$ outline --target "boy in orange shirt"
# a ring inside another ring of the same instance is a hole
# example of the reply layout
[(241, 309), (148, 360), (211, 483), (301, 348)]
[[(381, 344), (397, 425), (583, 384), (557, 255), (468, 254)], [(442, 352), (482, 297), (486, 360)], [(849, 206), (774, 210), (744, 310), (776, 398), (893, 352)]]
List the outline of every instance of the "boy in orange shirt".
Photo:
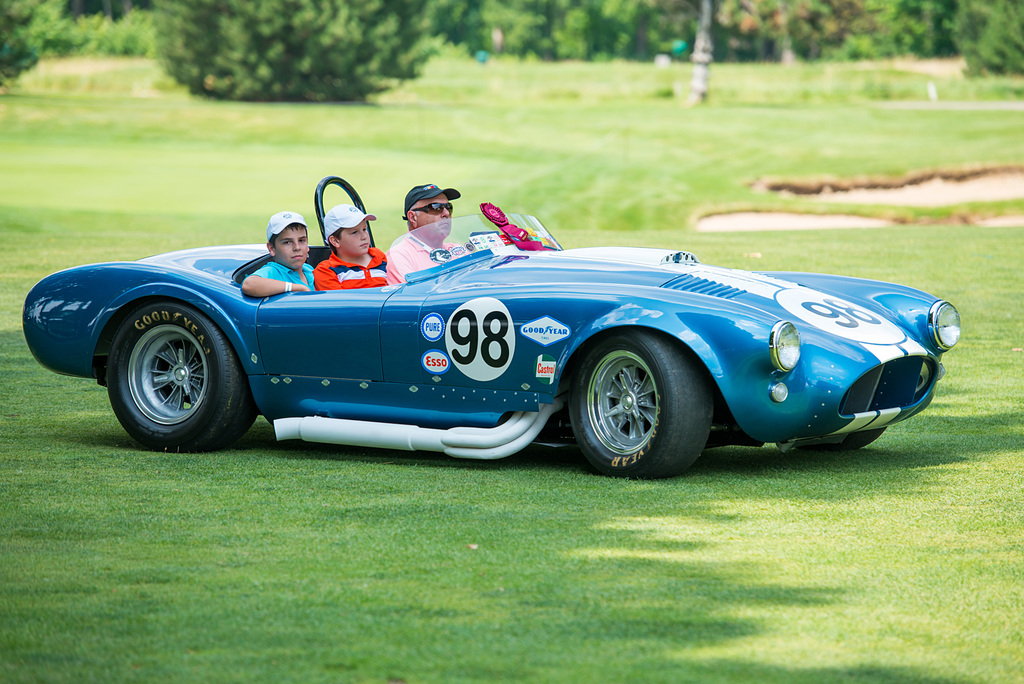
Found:
[(314, 270), (315, 286), (317, 290), (349, 289), (385, 286), (387, 263), (385, 254), (380, 250), (370, 246), (369, 221), (376, 220), (376, 216), (364, 213), (351, 204), (340, 204), (332, 208), (324, 217), (324, 228), (332, 253), (329, 259), (318, 264)]

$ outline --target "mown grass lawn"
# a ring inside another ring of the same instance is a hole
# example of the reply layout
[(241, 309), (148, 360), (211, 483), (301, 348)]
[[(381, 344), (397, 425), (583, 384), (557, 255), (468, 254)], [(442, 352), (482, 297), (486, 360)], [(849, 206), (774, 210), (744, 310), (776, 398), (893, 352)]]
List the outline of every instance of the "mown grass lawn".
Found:
[[(0, 100), (0, 551), (0, 682), (210, 681), (381, 682), (577, 681), (1019, 682), (1024, 661), (1024, 465), (1023, 228), (978, 228), (955, 224), (963, 215), (1024, 214), (1024, 200), (931, 209), (818, 206), (811, 200), (766, 196), (747, 187), (753, 179), (887, 174), (1024, 161), (1021, 112), (888, 109), (877, 97), (922, 98), (928, 77), (889, 71), (720, 67), (713, 74), (722, 95), (705, 108), (683, 109), (670, 94), (685, 70), (660, 72), (637, 65), (515, 65), (443, 61), (424, 78), (365, 106), (250, 105), (198, 102), (156, 87), (151, 64), (115, 63), (55, 90), (39, 75)], [(378, 243), (398, 234), (402, 196), (411, 184), (433, 181), (461, 188), (465, 213), (484, 200), (542, 216), (567, 247), (601, 244), (674, 246), (693, 250), (706, 262), (743, 268), (823, 271), (903, 282), (954, 301), (964, 317), (965, 340), (945, 359), (948, 372), (930, 409), (861, 451), (841, 454), (749, 448), (710, 449), (684, 477), (654, 482), (619, 481), (592, 474), (578, 451), (535, 448), (497, 463), (467, 463), (434, 455), (279, 443), (262, 420), (233, 448), (209, 455), (141, 451), (115, 422), (103, 387), (43, 371), (25, 348), (19, 320), (25, 293), (41, 277), (63, 267), (202, 245), (261, 241), (267, 216), (288, 207), (312, 216), (312, 187), (328, 173), (347, 177), (378, 216)], [(933, 224), (869, 230), (700, 234), (692, 226), (702, 213), (734, 209), (844, 211)], [(974, 101), (1020, 95), (1018, 82), (949, 80), (938, 87)]]

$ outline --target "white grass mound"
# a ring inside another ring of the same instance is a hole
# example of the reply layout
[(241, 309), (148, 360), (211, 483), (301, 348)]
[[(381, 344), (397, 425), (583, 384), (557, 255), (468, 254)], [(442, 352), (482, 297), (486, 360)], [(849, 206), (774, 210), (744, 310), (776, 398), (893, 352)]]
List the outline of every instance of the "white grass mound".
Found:
[(696, 230), (702, 232), (733, 232), (779, 230), (801, 230), (886, 227), (893, 224), (884, 220), (851, 215), (818, 215), (775, 212), (739, 212), (737, 213), (712, 215), (701, 218), (697, 223)]
[(1004, 201), (1024, 198), (1024, 173), (1000, 173), (963, 180), (936, 178), (920, 183), (894, 188), (862, 188), (820, 193), (815, 198), (821, 201), (840, 203), (873, 204), (922, 207), (943, 206), (972, 202)]

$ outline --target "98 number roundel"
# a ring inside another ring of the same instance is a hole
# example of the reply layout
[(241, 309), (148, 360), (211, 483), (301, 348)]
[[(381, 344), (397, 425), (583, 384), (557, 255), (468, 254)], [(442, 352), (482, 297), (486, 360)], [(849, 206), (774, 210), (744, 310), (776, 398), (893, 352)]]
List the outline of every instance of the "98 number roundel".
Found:
[(777, 301), (791, 314), (820, 329), (847, 339), (867, 344), (890, 345), (902, 343), (907, 339), (905, 333), (894, 324), (875, 315), (870, 312), (847, 301), (806, 288), (798, 287), (779, 291), (775, 296)]
[(445, 344), (453, 365), (470, 379), (482, 382), (490, 381), (502, 375), (510, 365), (515, 349), (515, 328), (508, 310), (502, 302), (496, 298), (486, 297), (468, 301), (456, 309), (449, 318), (445, 327)]

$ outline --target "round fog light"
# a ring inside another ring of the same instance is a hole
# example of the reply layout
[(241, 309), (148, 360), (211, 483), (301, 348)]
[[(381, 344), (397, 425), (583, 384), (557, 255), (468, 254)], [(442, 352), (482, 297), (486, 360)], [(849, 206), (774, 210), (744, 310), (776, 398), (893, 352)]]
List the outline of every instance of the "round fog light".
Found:
[(783, 382), (777, 382), (770, 386), (770, 396), (773, 401), (777, 403), (783, 403), (788, 397), (788, 388)]

